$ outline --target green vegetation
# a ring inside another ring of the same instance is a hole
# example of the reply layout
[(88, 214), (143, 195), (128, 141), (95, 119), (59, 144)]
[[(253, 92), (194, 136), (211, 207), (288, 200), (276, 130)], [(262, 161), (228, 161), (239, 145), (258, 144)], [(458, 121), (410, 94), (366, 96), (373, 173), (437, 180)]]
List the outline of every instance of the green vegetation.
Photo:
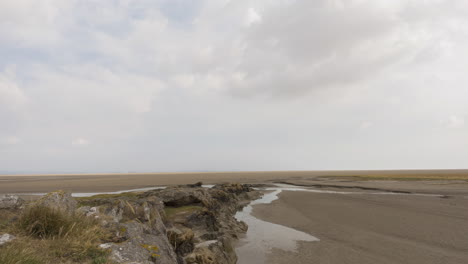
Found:
[[(12, 217), (12, 212), (7, 213), (0, 209), (0, 223), (4, 223), (3, 231), (7, 231), (15, 235), (17, 238), (3, 247), (0, 247), (0, 263), (5, 264), (39, 264), (72, 263), (104, 264), (110, 263), (107, 259), (108, 252), (98, 246), (102, 240), (106, 240), (109, 236), (94, 219), (89, 218), (82, 215), (71, 215), (61, 211), (42, 206), (30, 206), (21, 213), (16, 212), (16, 217)], [(10, 220), (16, 218), (15, 222)]]

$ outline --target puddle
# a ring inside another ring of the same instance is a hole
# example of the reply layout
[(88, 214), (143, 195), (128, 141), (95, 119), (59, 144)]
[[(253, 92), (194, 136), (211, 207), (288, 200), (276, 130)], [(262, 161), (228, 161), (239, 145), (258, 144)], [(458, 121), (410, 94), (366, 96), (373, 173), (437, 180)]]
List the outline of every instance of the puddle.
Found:
[(272, 190), (272, 192), (266, 194), (261, 198), (253, 201), (241, 211), (235, 215), (236, 220), (244, 221), (249, 227), (245, 237), (241, 239), (240, 244), (236, 249), (236, 253), (238, 257), (238, 264), (265, 263), (267, 255), (273, 248), (277, 248), (289, 251), (297, 251), (297, 241), (319, 241), (319, 239), (306, 233), (284, 226), (264, 221), (254, 217), (251, 214), (253, 205), (262, 204), (268, 204), (277, 199), (278, 199), (278, 195), (284, 188), (268, 188), (265, 190)]
[(164, 189), (167, 187), (163, 186), (165, 187), (150, 187), (133, 189), (117, 191), (113, 192), (105, 192), (87, 193), (72, 193), (72, 197), (90, 197), (95, 195), (106, 194), (119, 194), (129, 192), (141, 192), (160, 189)]
[(441, 197), (445, 195), (437, 194), (412, 193), (392, 192), (388, 191), (388, 192), (383, 191), (375, 192), (369, 191), (365, 192), (355, 191), (338, 191), (322, 190), (314, 189), (314, 187), (307, 188), (305, 187), (300, 187), (292, 185), (284, 184), (275, 184), (278, 188), (266, 188), (265, 190), (276, 190), (279, 188), (283, 191), (297, 191), (317, 193), (332, 194), (341, 194), (345, 195), (356, 194), (360, 195), (364, 194), (369, 195), (391, 195), (412, 196), (416, 196), (437, 197)]

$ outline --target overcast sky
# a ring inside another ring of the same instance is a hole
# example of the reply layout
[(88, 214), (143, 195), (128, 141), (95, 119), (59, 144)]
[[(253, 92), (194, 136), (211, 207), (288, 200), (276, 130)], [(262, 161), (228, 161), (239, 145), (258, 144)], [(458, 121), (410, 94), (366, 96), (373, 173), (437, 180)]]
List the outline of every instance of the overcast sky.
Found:
[(65, 172), (150, 171), (356, 169), (459, 168), (468, 168), (468, 0), (456, 0), (168, 0), (1, 0), (0, 5), (0, 172)]

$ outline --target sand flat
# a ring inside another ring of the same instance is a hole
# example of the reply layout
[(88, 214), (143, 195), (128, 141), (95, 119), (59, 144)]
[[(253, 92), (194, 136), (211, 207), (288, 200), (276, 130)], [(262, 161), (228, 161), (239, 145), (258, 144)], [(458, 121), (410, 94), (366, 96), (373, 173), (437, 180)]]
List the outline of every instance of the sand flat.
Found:
[[(347, 195), (303, 192), (291, 192), (285, 191), (280, 194), (279, 199), (268, 205), (258, 205), (254, 207), (253, 215), (263, 220), (290, 227), (310, 234), (320, 239), (318, 243), (298, 242), (298, 252), (285, 251), (281, 249), (274, 249), (268, 259), (268, 263), (322, 263), (358, 263), (362, 264), (389, 263), (427, 264), (436, 263), (468, 263), (468, 241), (465, 236), (468, 232), (468, 188), (465, 193), (458, 191), (448, 198), (423, 196), (354, 194)], [(435, 190), (439, 189), (445, 193), (451, 192), (439, 186)]]

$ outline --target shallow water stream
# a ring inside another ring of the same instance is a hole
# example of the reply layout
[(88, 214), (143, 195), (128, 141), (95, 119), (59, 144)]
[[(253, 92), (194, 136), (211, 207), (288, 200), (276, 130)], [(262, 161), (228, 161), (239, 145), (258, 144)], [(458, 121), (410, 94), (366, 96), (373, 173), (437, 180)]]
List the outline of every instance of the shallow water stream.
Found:
[(297, 241), (319, 241), (319, 239), (309, 234), (284, 226), (264, 221), (257, 218), (251, 215), (253, 207), (252, 206), (259, 204), (268, 204), (277, 199), (282, 190), (281, 188), (270, 188), (266, 189), (273, 191), (266, 194), (263, 197), (252, 202), (241, 211), (238, 212), (235, 216), (237, 220), (245, 222), (248, 226), (248, 230), (245, 236), (239, 243), (240, 244), (236, 249), (236, 253), (238, 257), (238, 264), (265, 263), (268, 253), (274, 248), (290, 251), (296, 251)]

